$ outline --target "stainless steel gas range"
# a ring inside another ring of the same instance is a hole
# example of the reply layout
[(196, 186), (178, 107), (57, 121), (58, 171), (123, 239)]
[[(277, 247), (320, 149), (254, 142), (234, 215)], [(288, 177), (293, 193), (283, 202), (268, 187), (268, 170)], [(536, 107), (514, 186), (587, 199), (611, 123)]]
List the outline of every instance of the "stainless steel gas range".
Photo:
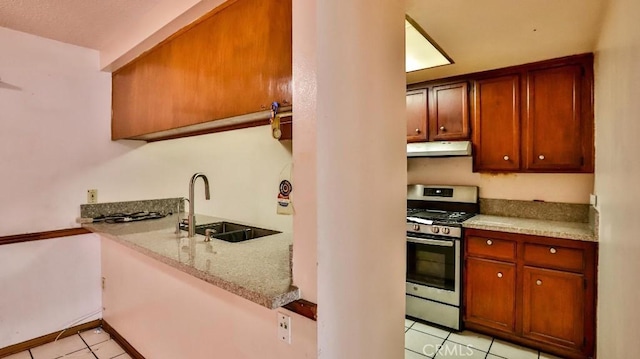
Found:
[(462, 268), (461, 243), (463, 236), (462, 222), (478, 214), (478, 186), (443, 186), (409, 185), (407, 195), (407, 265), (406, 288), (406, 315), (457, 330), (461, 329), (461, 313), (460, 309), (461, 299)]

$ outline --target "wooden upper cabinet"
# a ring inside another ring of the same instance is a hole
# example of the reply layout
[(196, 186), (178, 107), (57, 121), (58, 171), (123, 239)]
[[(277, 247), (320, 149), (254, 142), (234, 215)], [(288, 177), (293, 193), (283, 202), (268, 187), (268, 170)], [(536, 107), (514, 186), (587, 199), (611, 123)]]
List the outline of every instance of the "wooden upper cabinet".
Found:
[(594, 147), (593, 138), (593, 56), (588, 54), (552, 60), (482, 73), (471, 77), (475, 77), (473, 92), (473, 121), (474, 171), (535, 172), (593, 172)]
[(409, 91), (407, 92), (406, 97), (407, 142), (419, 142), (427, 140), (427, 89), (419, 89), (421, 90)]
[(466, 81), (457, 83), (435, 86), (431, 90), (431, 94), (432, 100), (430, 104), (429, 125), (429, 140), (433, 141), (448, 140), (465, 140), (469, 138), (469, 118), (468, 85)]
[(478, 80), (474, 82), (473, 101), (473, 121), (474, 171), (517, 171), (520, 167), (520, 78), (518, 74)]
[(276, 101), (286, 105), (292, 103), (292, 0), (233, 0), (227, 2), (120, 69), (113, 74), (112, 139), (133, 138), (138, 136), (231, 117), (269, 110), (272, 102)]
[(586, 117), (583, 110), (585, 99), (583, 95), (583, 83), (584, 69), (579, 63), (547, 69), (529, 71), (527, 78), (527, 94), (528, 98), (524, 125), (526, 129), (526, 135), (524, 145), (525, 159), (524, 164), (526, 170), (573, 171), (583, 171), (586, 162), (590, 162), (589, 155), (584, 153), (587, 144), (583, 144), (585, 140), (593, 141), (584, 132)]

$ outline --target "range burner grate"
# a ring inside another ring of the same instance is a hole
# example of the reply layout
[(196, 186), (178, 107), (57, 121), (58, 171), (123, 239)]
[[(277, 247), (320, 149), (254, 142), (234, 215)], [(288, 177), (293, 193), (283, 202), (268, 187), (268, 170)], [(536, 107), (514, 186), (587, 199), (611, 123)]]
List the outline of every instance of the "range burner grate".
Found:
[(143, 212), (125, 213), (118, 213), (103, 215), (93, 218), (93, 222), (117, 223), (121, 223), (139, 221), (164, 218), (168, 214), (163, 214), (159, 212), (155, 212), (141, 211)]

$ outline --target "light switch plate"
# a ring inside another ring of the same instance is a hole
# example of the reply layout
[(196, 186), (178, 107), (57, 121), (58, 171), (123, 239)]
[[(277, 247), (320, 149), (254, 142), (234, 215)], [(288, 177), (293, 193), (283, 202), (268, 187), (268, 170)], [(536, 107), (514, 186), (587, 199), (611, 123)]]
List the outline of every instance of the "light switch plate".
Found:
[(287, 344), (291, 344), (291, 317), (285, 314), (279, 312), (277, 313), (278, 321), (278, 336), (280, 340), (287, 343)]
[(98, 201), (98, 197), (97, 199), (98, 194), (98, 190), (96, 189), (89, 189), (87, 192), (87, 203), (90, 204), (96, 204)]
[(597, 200), (597, 195), (593, 194), (590, 194), (590, 205), (591, 205), (597, 208), (598, 205)]

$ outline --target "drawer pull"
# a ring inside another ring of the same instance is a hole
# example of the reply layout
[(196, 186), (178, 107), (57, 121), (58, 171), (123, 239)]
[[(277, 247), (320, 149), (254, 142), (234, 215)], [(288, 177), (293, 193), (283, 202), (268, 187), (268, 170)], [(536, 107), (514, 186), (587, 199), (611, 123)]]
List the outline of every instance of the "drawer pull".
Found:
[(492, 240), (488, 240), (486, 241), (487, 245), (491, 246), (493, 244)]
[(549, 251), (550, 251), (551, 254), (556, 254), (557, 252), (557, 250), (555, 248), (551, 247)]
[(421, 132), (421, 130), (419, 129), (415, 129), (415, 133), (418, 134), (422, 133)]
[(541, 284), (542, 286), (542, 281), (541, 280), (537, 280), (536, 283), (536, 285), (540, 286)]
[(498, 271), (497, 276), (498, 278), (502, 278), (503, 277), (503, 273), (499, 272)]
[(502, 158), (506, 161), (510, 161), (508, 160), (510, 159), (508, 155), (506, 155)]

